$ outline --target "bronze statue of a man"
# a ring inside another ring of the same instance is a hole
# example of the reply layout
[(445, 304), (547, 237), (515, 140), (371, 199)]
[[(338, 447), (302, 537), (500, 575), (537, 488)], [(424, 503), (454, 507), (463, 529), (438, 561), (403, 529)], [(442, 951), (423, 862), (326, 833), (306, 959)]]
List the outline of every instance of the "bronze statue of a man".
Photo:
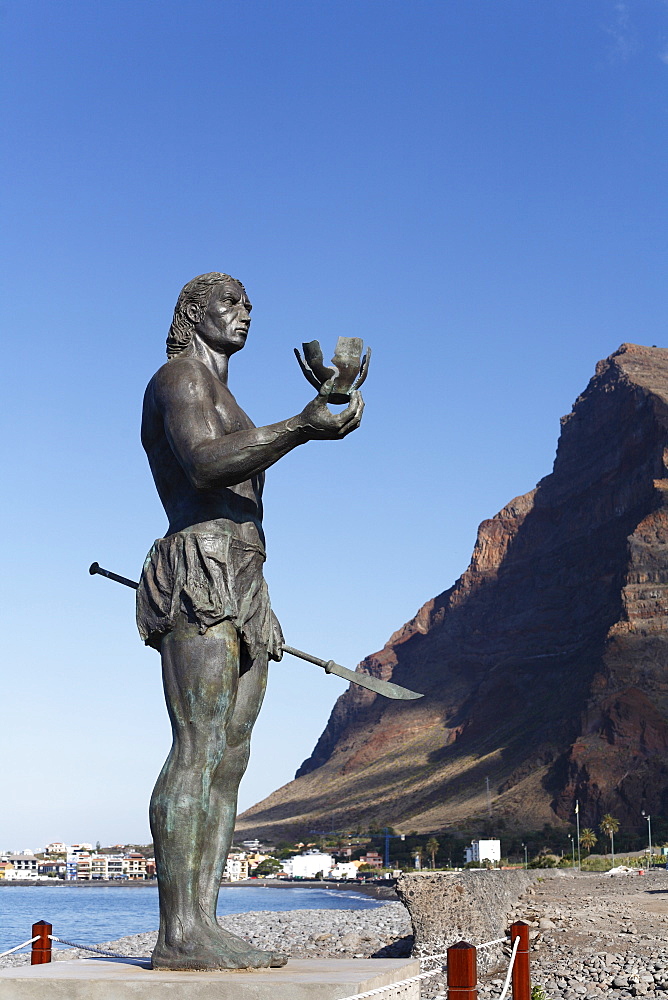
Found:
[(233, 835), (238, 787), (248, 762), (250, 734), (265, 693), (268, 659), (281, 659), (283, 636), (271, 608), (262, 570), (265, 554), (262, 520), (262, 493), (265, 470), (298, 445), (313, 439), (341, 439), (360, 425), (364, 402), (357, 391), (344, 411), (332, 414), (327, 405), (327, 385), (297, 416), (257, 429), (239, 406), (227, 385), (229, 357), (243, 348), (249, 332), (251, 305), (242, 283), (223, 273), (209, 273), (193, 279), (180, 292), (167, 342), (168, 359), (151, 380), (145, 393), (141, 437), (169, 524), (165, 537), (156, 541), (145, 562), (137, 594), (137, 623), (143, 639), (161, 653), (164, 689), (173, 732), (173, 745), (151, 796), (150, 815), (159, 883), (160, 931), (153, 957), (153, 968), (182, 969), (259, 968), (286, 964), (286, 956), (257, 949), (218, 926), (216, 910), (220, 881)]

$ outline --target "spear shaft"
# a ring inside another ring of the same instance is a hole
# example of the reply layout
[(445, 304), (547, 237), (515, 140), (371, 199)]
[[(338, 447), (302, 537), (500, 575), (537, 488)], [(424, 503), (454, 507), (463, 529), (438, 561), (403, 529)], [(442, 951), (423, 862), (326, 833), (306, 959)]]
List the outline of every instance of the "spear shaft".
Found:
[[(415, 700), (423, 697), (423, 695), (394, 683), (363, 673), (351, 670), (331, 660), (324, 660), (290, 646), (283, 645), (283, 651), (320, 667), (328, 673), (332, 673), (352, 683), (394, 700)], [(138, 583), (118, 574), (100, 567), (97, 562), (93, 562), (89, 568), (89, 574), (94, 575), (101, 575), (105, 577), (135, 590), (139, 587)]]

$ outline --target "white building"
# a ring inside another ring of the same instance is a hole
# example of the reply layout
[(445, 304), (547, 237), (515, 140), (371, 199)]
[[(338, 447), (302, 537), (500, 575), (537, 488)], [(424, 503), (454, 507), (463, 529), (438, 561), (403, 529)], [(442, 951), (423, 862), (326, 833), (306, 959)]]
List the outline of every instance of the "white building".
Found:
[(21, 854), (4, 854), (1, 859), (13, 868), (7, 868), (5, 875), (6, 880), (14, 880), (37, 879), (39, 876), (39, 868), (40, 860), (31, 854), (19, 853)]
[(125, 857), (120, 855), (98, 855), (96, 854), (92, 856), (90, 863), (90, 876), (92, 880), (101, 880), (118, 879), (126, 877), (128, 873), (128, 865)]
[(125, 864), (125, 860), (123, 855), (106, 855), (106, 878), (110, 880), (122, 879), (127, 875)]
[(230, 852), (227, 859), (223, 874), (223, 879), (231, 882), (243, 880), (247, 879), (249, 875), (249, 865), (245, 852)]
[(68, 853), (68, 849), (67, 845), (61, 842), (53, 842), (46, 845), (45, 853), (50, 854), (61, 854), (65, 855)]
[(316, 850), (311, 850), (300, 855), (294, 856), (283, 863), (283, 871), (291, 877), (312, 879), (317, 875), (321, 873), (324, 877), (328, 876), (334, 866), (333, 856)]
[(479, 863), (489, 862), (493, 864), (500, 862), (501, 856), (501, 842), (497, 839), (487, 839), (483, 840), (473, 840), (470, 847), (465, 848), (466, 859), (466, 863), (474, 862)]
[(357, 879), (359, 863), (349, 862), (337, 862), (331, 870), (330, 875), (331, 878), (340, 879)]
[(123, 859), (124, 863), (124, 871), (130, 880), (146, 880), (146, 858), (138, 852), (132, 852), (125, 855)]

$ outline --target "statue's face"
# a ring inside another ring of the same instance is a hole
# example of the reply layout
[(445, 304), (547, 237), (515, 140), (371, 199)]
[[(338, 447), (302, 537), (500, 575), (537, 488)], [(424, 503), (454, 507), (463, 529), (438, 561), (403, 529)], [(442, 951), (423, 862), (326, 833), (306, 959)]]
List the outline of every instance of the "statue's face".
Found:
[[(205, 313), (194, 325), (195, 333), (215, 351), (230, 355), (242, 349), (246, 341), (251, 320), (250, 314), (252, 306), (241, 286), (235, 280), (218, 284), (214, 287)], [(187, 314), (194, 321), (197, 314), (197, 308), (188, 307)]]

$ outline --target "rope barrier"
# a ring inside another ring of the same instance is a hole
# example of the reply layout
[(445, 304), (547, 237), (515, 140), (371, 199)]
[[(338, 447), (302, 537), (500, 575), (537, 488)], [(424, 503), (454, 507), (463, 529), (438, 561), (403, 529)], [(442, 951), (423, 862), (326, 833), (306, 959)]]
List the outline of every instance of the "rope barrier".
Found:
[(21, 949), (35, 942), (39, 938), (39, 934), (26, 941), (21, 944), (1, 953), (0, 954), (0, 958), (2, 958), (20, 950)]
[(441, 969), (437, 969), (427, 972), (418, 974), (409, 978), (374, 989), (342, 998), (342, 1000), (363, 1000), (363, 998), (374, 997), (386, 992), (387, 991), (400, 989), (410, 984), (432, 976), (443, 970)]
[[(506, 935), (505, 937), (486, 942), (475, 946), (478, 950), (507, 942), (510, 936)], [(441, 953), (434, 955), (424, 956), (414, 956), (421, 961), (427, 962), (425, 961), (439, 960), (447, 958), (447, 952), (445, 953)]]
[[(375, 997), (392, 990), (399, 990), (412, 983), (417, 982), (443, 971), (443, 968), (438, 968), (379, 988), (343, 998), (343, 1000), (364, 1000), (364, 998)], [(518, 936), (513, 944), (507, 976), (499, 1000), (505, 1000), (511, 980), (515, 957), (517, 953), (520, 940)], [(506, 936), (476, 945), (476, 950), (506, 943), (509, 939), (508, 934)], [(447, 952), (441, 954), (419, 957), (419, 961), (433, 961), (439, 959), (447, 958)], [(442, 993), (435, 996), (433, 1000), (447, 1000), (448, 994)]]
[(509, 938), (506, 934), (506, 936), (501, 938), (478, 945), (476, 947), (478, 950), (484, 948), (490, 947), (498, 944), (502, 944), (509, 940)]
[(47, 935), (51, 940), (55, 942), (61, 943), (70, 947), (100, 954), (110, 958), (133, 959), (137, 958), (146, 960), (149, 956), (132, 956), (115, 953), (93, 946), (84, 945), (66, 940), (53, 935)]
[(511, 981), (512, 973), (521, 937), (517, 936), (513, 944), (508, 971), (504, 985), (499, 1000), (505, 1000)]

